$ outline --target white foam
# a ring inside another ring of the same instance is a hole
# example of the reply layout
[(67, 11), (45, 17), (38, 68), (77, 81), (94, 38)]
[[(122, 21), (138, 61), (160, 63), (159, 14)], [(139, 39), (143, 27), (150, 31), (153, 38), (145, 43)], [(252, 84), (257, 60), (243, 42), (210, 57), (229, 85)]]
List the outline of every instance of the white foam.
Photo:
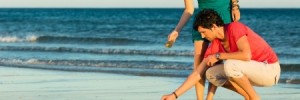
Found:
[(12, 36), (0, 37), (0, 42), (32, 42), (36, 41), (38, 37), (33, 35), (32, 36), (28, 36), (25, 38), (20, 38), (16, 36)]
[(38, 60), (36, 59), (30, 59), (26, 61), (23, 63), (30, 64), (34, 64), (38, 62)]
[(0, 37), (0, 42), (18, 42), (20, 39), (16, 37)]
[(32, 42), (36, 41), (38, 37), (33, 35), (34, 36), (30, 36), (26, 37), (26, 41)]

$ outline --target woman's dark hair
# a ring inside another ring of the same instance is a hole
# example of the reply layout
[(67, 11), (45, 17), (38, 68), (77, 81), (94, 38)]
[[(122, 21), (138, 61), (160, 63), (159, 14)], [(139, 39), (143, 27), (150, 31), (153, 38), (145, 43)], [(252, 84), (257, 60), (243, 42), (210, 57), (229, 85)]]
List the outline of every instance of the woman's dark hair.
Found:
[(222, 19), (217, 12), (211, 9), (204, 9), (198, 14), (197, 14), (194, 22), (193, 25), (194, 30), (198, 30), (199, 25), (200, 26), (204, 28), (211, 29), (214, 23), (215, 24), (218, 26), (224, 26), (224, 23)]

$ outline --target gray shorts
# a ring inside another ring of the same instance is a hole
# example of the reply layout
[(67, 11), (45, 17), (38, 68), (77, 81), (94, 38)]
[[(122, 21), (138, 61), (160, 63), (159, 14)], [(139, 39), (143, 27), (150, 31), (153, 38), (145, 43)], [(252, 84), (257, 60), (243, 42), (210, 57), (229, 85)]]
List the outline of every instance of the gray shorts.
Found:
[(215, 66), (209, 68), (206, 72), (206, 76), (209, 81), (210, 82), (215, 85), (217, 86), (221, 86), (225, 84), (228, 80), (229, 77), (234, 78), (239, 78), (245, 75), (248, 78), (252, 85), (257, 86), (271, 86), (278, 83), (278, 81), (280, 77), (280, 73), (281, 69), (280, 68), (280, 64), (277, 62), (272, 64), (268, 64), (263, 62), (259, 62), (251, 60), (251, 61), (231, 60), (227, 60), (223, 63), (225, 64), (219, 64)]

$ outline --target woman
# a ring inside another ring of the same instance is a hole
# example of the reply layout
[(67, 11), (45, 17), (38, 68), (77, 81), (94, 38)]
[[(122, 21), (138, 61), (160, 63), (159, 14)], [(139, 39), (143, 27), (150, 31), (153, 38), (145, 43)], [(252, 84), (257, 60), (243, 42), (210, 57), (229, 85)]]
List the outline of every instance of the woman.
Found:
[[(198, 3), (199, 11), (208, 8), (216, 10), (221, 16), (225, 24), (232, 22), (233, 21), (237, 21), (240, 19), (240, 15), (238, 3), (238, 0), (198, 0)], [(194, 12), (194, 7), (193, 0), (184, 0), (185, 5), (185, 9), (181, 17), (179, 22), (175, 28), (168, 36), (168, 41), (172, 43), (171, 44), (175, 42), (181, 30), (188, 21), (193, 14)], [(194, 69), (196, 69), (200, 64), (200, 63), (203, 59), (203, 57), (208, 45), (208, 40), (204, 41), (204, 38), (202, 38), (200, 33), (196, 30), (193, 30), (192, 33), (194, 45)], [(204, 92), (203, 94), (204, 89), (205, 79), (200, 81), (201, 82), (196, 84), (196, 90), (197, 98), (201, 100), (203, 99)]]
[[(164, 95), (161, 100), (174, 100), (185, 92), (189, 89), (200, 80), (204, 73), (206, 69), (208, 69), (206, 73), (208, 80), (212, 83), (217, 86), (225, 86), (226, 83), (228, 86), (232, 86), (231, 90), (233, 90), (243, 95), (246, 99), (255, 100), (259, 100), (260, 98), (252, 86), (271, 86), (277, 83), (279, 79), (280, 75), (280, 67), (278, 59), (276, 54), (263, 38), (262, 38), (245, 25), (239, 22), (235, 22), (228, 24), (224, 24), (220, 16), (213, 10), (209, 9), (207, 10), (203, 10), (198, 15), (194, 23), (194, 29), (198, 29), (199, 32), (201, 32), (202, 37), (212, 42), (210, 46), (207, 50), (205, 58), (198, 68), (192, 72), (184, 83), (176, 90), (172, 94)], [(217, 64), (215, 63), (221, 60), (225, 60), (224, 64)], [(209, 68), (208, 66), (214, 66)]]

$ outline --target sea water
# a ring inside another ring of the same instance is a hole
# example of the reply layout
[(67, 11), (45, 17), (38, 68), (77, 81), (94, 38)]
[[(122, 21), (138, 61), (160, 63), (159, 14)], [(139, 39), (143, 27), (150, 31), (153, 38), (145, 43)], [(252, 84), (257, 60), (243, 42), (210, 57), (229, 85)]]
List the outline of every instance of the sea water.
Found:
[[(113, 9), (59, 9), (45, 8), (41, 9), (37, 8), (24, 9), (20, 8), (2, 8), (0, 11), (0, 65), (4, 66), (13, 67), (35, 68), (53, 70), (92, 72), (105, 72), (123, 74), (127, 74), (151, 76), (186, 77), (193, 69), (193, 45), (191, 33), (192, 28), (191, 21), (183, 29), (178, 39), (171, 48), (166, 48), (167, 36), (175, 27), (182, 13), (183, 8), (161, 9), (145, 9), (141, 8)], [(280, 60), (282, 69), (281, 82), (286, 83), (300, 83), (300, 39), (300, 9), (241, 9), (241, 22), (247, 25), (265, 39), (273, 48), (278, 55)]]

